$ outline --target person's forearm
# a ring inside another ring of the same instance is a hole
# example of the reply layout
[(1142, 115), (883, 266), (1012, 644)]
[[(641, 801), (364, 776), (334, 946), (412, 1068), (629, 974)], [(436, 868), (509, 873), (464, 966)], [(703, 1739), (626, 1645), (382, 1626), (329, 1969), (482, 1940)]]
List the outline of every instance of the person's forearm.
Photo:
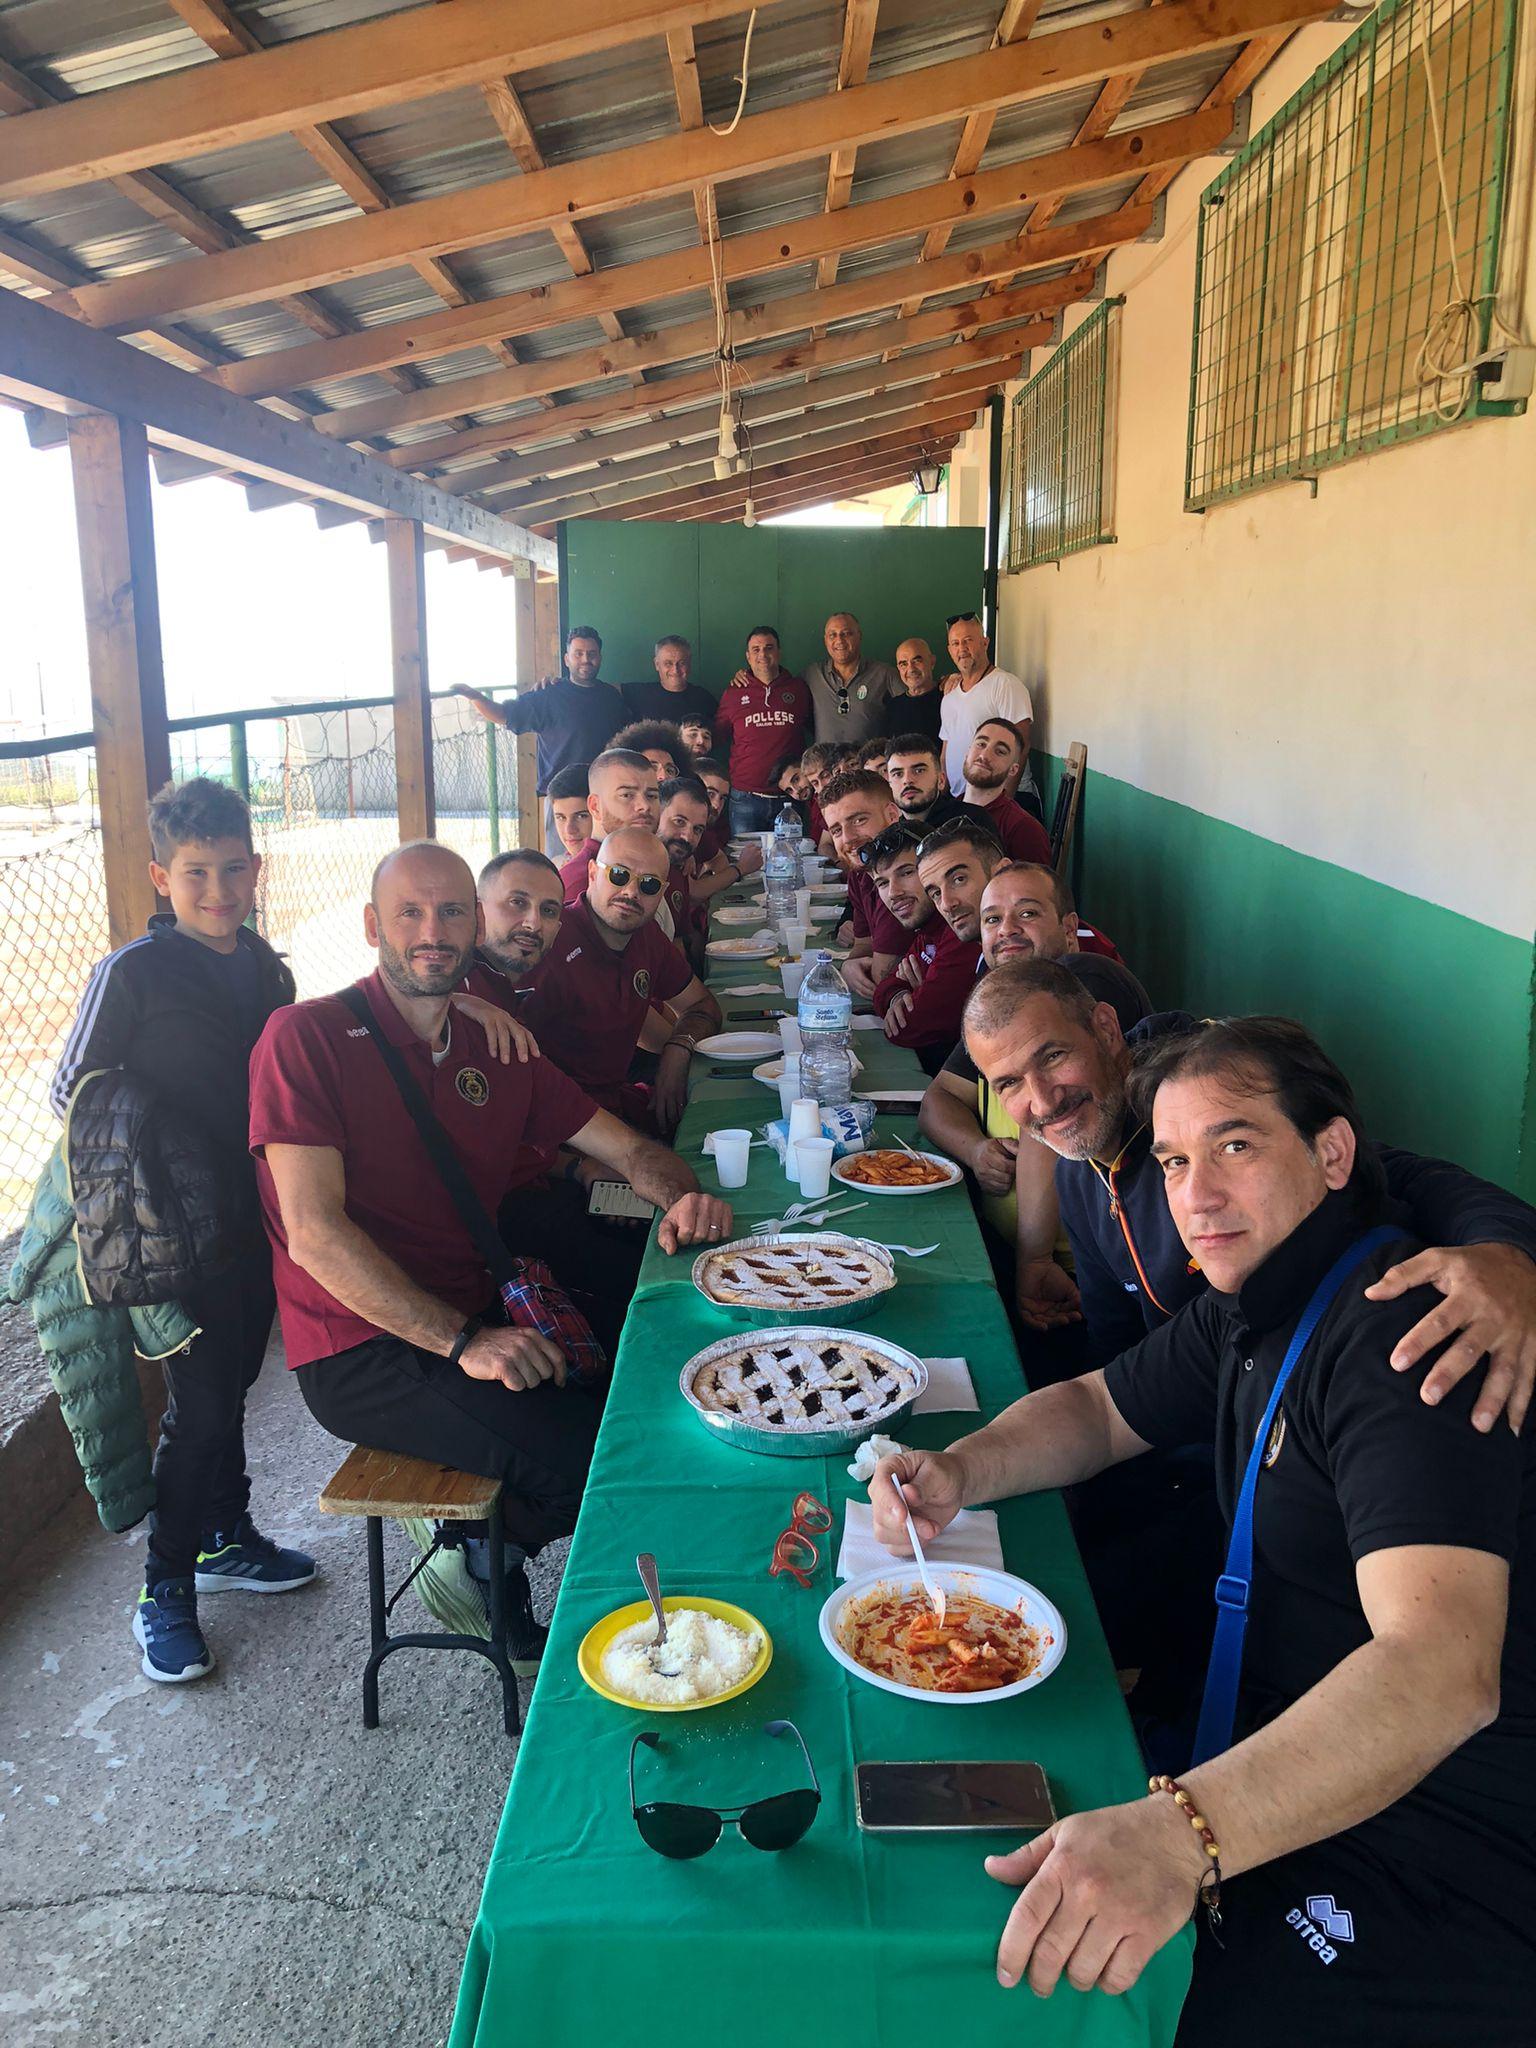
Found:
[(464, 1314), (419, 1287), (361, 1228), (344, 1215), (288, 1239), (289, 1256), (331, 1296), (364, 1320), (409, 1343), (446, 1357), (465, 1322)]
[(1233, 1876), (1362, 1822), (1401, 1797), (1489, 1720), (1497, 1709), (1464, 1658), (1436, 1631), (1419, 1636), (1375, 1637), (1347, 1657), (1282, 1714), (1223, 1754), (1194, 1770), (1182, 1780), (1218, 1838), (1224, 1876)]
[(622, 1164), (624, 1175), (636, 1193), (651, 1201), (664, 1212), (685, 1196), (699, 1191), (700, 1183), (691, 1168), (675, 1153), (663, 1146), (635, 1134), (633, 1148)]
[(1105, 1390), (1101, 1372), (1077, 1379), (1064, 1381), (1023, 1397), (978, 1431), (949, 1446), (949, 1452), (963, 1467), (966, 1506), (1077, 1484), (1147, 1448), (1120, 1420)]
[(1055, 1156), (1046, 1146), (1026, 1136), (1020, 1136), (1015, 1176), (1018, 1217), (1018, 1254), (1022, 1262), (1031, 1263), (1053, 1257), (1060, 1228), (1060, 1214), (1055, 1182)]
[(722, 1022), (722, 1013), (714, 997), (706, 994), (685, 1011), (679, 1011), (672, 1035), (673, 1039), (696, 1038), (710, 1035), (720, 1030)]
[(985, 1136), (976, 1115), (963, 1099), (945, 1086), (939, 1076), (927, 1088), (919, 1111), (918, 1126), (920, 1133), (928, 1138), (948, 1157), (966, 1166)]

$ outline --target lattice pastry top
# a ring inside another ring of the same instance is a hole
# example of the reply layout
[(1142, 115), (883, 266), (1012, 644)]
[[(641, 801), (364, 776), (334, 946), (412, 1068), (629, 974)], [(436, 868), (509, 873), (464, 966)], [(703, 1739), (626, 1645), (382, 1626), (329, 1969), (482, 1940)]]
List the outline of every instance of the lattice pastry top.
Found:
[(803, 1431), (860, 1426), (876, 1421), (914, 1397), (918, 1382), (910, 1369), (853, 1339), (836, 1338), (826, 1333), (802, 1339), (784, 1331), (702, 1364), (691, 1382), (694, 1397), (705, 1410), (733, 1415), (756, 1427)]
[(703, 1292), (714, 1301), (773, 1310), (800, 1311), (839, 1306), (877, 1294), (893, 1284), (892, 1270), (874, 1254), (851, 1240), (798, 1242), (786, 1239), (780, 1243), (722, 1247), (706, 1260), (699, 1277)]

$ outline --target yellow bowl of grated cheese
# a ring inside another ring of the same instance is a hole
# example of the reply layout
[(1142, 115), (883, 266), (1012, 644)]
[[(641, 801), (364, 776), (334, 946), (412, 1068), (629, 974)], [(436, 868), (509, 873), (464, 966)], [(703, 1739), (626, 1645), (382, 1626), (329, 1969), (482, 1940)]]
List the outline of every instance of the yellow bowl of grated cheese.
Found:
[(734, 1604), (705, 1596), (665, 1595), (662, 1606), (669, 1613), (683, 1609), (711, 1617), (761, 1641), (751, 1668), (736, 1682), (698, 1697), (670, 1701), (638, 1697), (616, 1689), (604, 1673), (604, 1657), (619, 1635), (643, 1621), (655, 1622), (649, 1601), (639, 1601), (617, 1609), (594, 1624), (583, 1638), (577, 1653), (578, 1670), (588, 1686), (603, 1697), (625, 1708), (653, 1713), (697, 1711), (734, 1699), (753, 1687), (767, 1671), (772, 1661), (772, 1642), (762, 1624), (746, 1610)]

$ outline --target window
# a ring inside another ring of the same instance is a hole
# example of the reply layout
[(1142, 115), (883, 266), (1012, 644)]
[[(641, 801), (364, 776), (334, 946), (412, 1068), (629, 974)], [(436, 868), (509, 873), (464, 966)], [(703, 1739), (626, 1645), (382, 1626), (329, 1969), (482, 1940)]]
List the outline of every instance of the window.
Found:
[(1009, 445), (1005, 453), (1003, 520), (1007, 538), (1004, 562), (1010, 574), (1112, 541), (1113, 467), (1108, 424), (1113, 412), (1118, 362), (1118, 310), (1122, 299), (1103, 302), (1012, 400)]
[(1515, 0), (1386, 0), (1205, 191), (1200, 206), (1186, 507), (1195, 511), (1263, 484), (1304, 476), (1377, 447), (1471, 419), (1523, 411), (1524, 401), (1487, 400), (1471, 364), (1507, 333), (1499, 319), (1506, 162), (1516, 39)]

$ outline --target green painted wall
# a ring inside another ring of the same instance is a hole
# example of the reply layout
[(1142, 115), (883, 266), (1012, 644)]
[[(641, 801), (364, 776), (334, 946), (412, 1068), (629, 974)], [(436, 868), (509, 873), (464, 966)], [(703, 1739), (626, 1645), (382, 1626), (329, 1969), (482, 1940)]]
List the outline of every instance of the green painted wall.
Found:
[[(1376, 1136), (1448, 1157), (1536, 1201), (1536, 1094), (1533, 1090), (1533, 945), (1092, 770), (1091, 762), (1080, 816), (1073, 879), (1085, 916), (1104, 923), (1159, 1005), (1186, 1007), (1202, 1014), (1277, 1012), (1303, 1021), (1351, 1078)], [(1046, 766), (1052, 798), (1059, 761), (1046, 756)]]
[(679, 631), (694, 643), (694, 679), (718, 691), (741, 664), (746, 634), (757, 623), (777, 626), (787, 666), (797, 671), (823, 652), (822, 627), (830, 612), (844, 608), (858, 614), (867, 651), (887, 660), (900, 640), (917, 634), (943, 654), (946, 615), (981, 603), (984, 535), (981, 528), (919, 529), (754, 528), (709, 524), (575, 520), (560, 527), (562, 626), (591, 623), (604, 637), (603, 675), (616, 683), (649, 676), (653, 641), (662, 632)]

